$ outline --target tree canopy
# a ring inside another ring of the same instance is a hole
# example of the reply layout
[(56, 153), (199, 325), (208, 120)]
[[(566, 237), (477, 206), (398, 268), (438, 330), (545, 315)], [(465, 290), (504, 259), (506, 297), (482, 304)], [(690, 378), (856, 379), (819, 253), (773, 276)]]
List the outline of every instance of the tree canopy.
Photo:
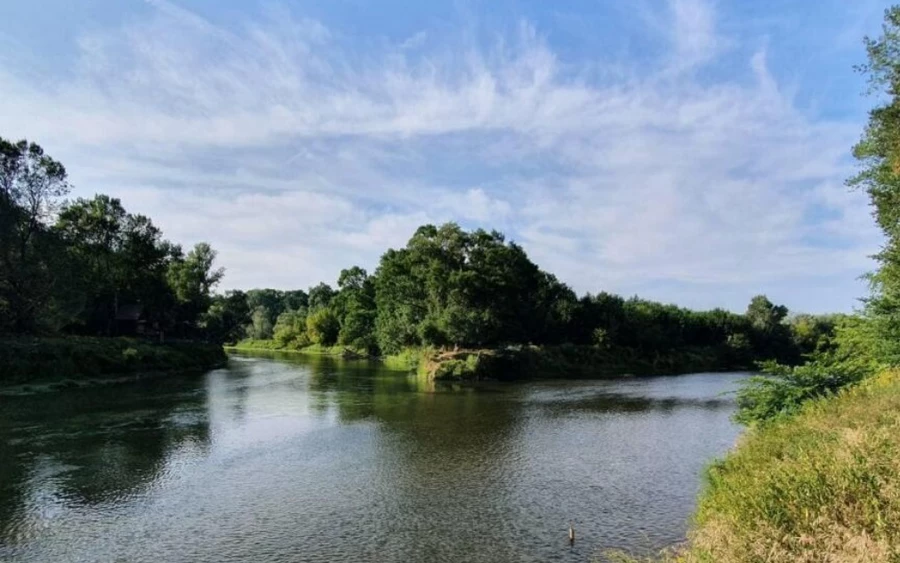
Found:
[[(323, 282), (307, 290), (308, 300), (296, 307), (287, 303), (287, 292), (267, 288), (247, 291), (250, 315), (245, 332), (252, 339), (275, 339), (277, 347), (300, 348), (312, 344), (331, 345), (338, 344), (373, 353), (396, 353), (405, 347), (472, 348), (528, 344), (543, 345), (574, 344), (622, 350), (650, 356), (691, 349), (713, 350), (728, 365), (751, 365), (754, 360), (772, 358), (794, 364), (820, 344), (811, 327), (820, 317), (803, 316), (806, 337), (795, 337), (786, 307), (775, 305), (765, 296), (754, 297), (744, 315), (721, 310), (695, 311), (634, 297), (629, 299), (603, 292), (581, 297), (529, 259), (523, 248), (494, 231), (466, 231), (454, 222), (438, 226), (426, 225), (419, 227), (403, 248), (386, 250), (372, 275), (358, 265), (341, 271), (335, 289)], [(815, 330), (834, 328), (823, 321)]]
[[(0, 138), (0, 332), (35, 333), (69, 332), (82, 334), (115, 335), (123, 331), (117, 321), (125, 317), (132, 322), (143, 321), (153, 333), (168, 333), (183, 337), (208, 337), (204, 330), (213, 302), (212, 292), (225, 273), (214, 266), (216, 253), (207, 243), (199, 243), (185, 255), (181, 247), (164, 239), (161, 232), (148, 217), (127, 212), (118, 199), (103, 195), (66, 202), (70, 187), (64, 166), (47, 155), (39, 145), (25, 141), (13, 142)], [(220, 326), (215, 331), (234, 335), (234, 331)]]

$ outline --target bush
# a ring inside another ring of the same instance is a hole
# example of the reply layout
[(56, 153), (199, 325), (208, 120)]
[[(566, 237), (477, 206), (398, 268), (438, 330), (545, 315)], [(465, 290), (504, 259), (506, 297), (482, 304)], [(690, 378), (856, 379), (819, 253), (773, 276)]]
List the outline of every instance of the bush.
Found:
[(174, 371), (185, 371), (207, 369), (223, 364), (227, 359), (221, 346), (198, 342), (174, 342), (162, 344), (133, 338), (91, 337), (61, 337), (51, 338), (17, 337), (0, 340), (0, 383), (18, 383), (26, 381), (66, 378), (78, 379), (124, 375), (143, 372)]
[(799, 366), (790, 367), (771, 362), (763, 364), (763, 371), (768, 375), (751, 377), (738, 392), (737, 397), (738, 409), (734, 417), (735, 421), (748, 425), (766, 422), (777, 418), (795, 414), (806, 401), (831, 395), (843, 388), (858, 382), (870, 374), (866, 366), (842, 363), (829, 363), (821, 361), (815, 361)]
[(339, 321), (334, 313), (328, 308), (321, 308), (308, 315), (306, 319), (307, 333), (310, 341), (315, 344), (320, 344), (326, 346), (330, 346), (336, 344), (340, 328)]

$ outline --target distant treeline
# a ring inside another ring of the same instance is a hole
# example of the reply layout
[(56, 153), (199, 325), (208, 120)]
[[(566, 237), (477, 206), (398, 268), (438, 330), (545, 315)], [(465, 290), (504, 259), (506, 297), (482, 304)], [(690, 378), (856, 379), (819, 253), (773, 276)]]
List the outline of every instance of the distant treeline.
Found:
[[(580, 297), (553, 276), (540, 270), (517, 244), (506, 241), (501, 233), (481, 230), (466, 232), (454, 223), (439, 226), (422, 225), (403, 249), (386, 251), (373, 275), (356, 266), (342, 271), (335, 288), (323, 283), (306, 290), (259, 289), (229, 292), (214, 299), (210, 315), (226, 341), (272, 339), (278, 348), (299, 349), (315, 344), (323, 346), (341, 345), (375, 354), (393, 354), (406, 347), (429, 346), (443, 348), (490, 348), (513, 344), (557, 345), (562, 344), (590, 345), (613, 349), (621, 348), (648, 354), (691, 348), (717, 348), (736, 365), (750, 365), (758, 359), (776, 359), (785, 363), (798, 363), (805, 354), (828, 347), (836, 318), (804, 315), (788, 318), (788, 310), (761, 295), (754, 297), (743, 315), (724, 310), (696, 311), (633, 297), (627, 299), (607, 293), (589, 294)], [(249, 314), (249, 323), (239, 322)]]
[(213, 266), (216, 253), (204, 242), (187, 251), (163, 238), (160, 230), (145, 216), (126, 213), (119, 200), (100, 194), (91, 199), (64, 200), (70, 190), (65, 167), (46, 154), (39, 145), (25, 141), (13, 142), (0, 138), (0, 334), (56, 335), (67, 334), (110, 336), (143, 334), (154, 337), (169, 335), (182, 338), (207, 338), (213, 335), (204, 327), (212, 298), (211, 292), (224, 273)]
[(65, 168), (34, 143), (0, 140), (0, 334), (160, 335), (233, 343), (243, 339), (272, 340), (278, 348), (340, 345), (371, 354), (392, 354), (409, 347), (464, 348), (493, 348), (516, 344), (552, 345), (573, 344), (650, 354), (693, 348), (715, 349), (733, 365), (748, 365), (761, 358), (796, 364), (804, 355), (829, 345), (835, 318), (802, 316), (787, 320), (788, 310), (761, 296), (753, 297), (744, 315), (719, 309), (699, 312), (633, 297), (628, 299), (606, 293), (579, 295), (530, 260), (522, 248), (495, 231), (465, 231), (454, 223), (421, 226), (403, 249), (386, 251), (372, 276), (358, 266), (341, 271), (336, 288), (322, 283), (305, 291), (253, 290), (212, 294), (224, 271), (214, 268), (215, 252), (204, 242), (187, 251), (166, 240), (148, 217), (126, 212), (119, 200), (100, 194), (91, 199), (64, 200), (70, 189)]

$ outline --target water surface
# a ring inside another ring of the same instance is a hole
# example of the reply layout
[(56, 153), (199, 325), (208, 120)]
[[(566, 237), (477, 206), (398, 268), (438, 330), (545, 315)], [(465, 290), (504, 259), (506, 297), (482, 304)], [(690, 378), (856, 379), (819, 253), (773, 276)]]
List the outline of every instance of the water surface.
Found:
[[(445, 387), (422, 386), (414, 378), (370, 364), (318, 358), (233, 357), (228, 368), (192, 376), (15, 397), (0, 397), (0, 560), (16, 562), (429, 562), (518, 562), (589, 561), (604, 549), (650, 550), (681, 540), (694, 507), (704, 464), (732, 446), (740, 430), (728, 421), (735, 405), (729, 394), (743, 374), (708, 374), (611, 381), (573, 381)], [(566, 539), (570, 520), (579, 534), (574, 547)]]

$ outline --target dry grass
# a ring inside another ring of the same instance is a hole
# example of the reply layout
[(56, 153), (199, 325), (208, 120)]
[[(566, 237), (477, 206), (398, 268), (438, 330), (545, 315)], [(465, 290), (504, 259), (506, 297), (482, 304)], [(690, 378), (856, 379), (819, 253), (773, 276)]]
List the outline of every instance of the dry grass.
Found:
[[(834, 398), (821, 400), (808, 405), (800, 415), (748, 434), (734, 453), (709, 468), (707, 488), (701, 499), (688, 546), (677, 553), (662, 554), (658, 560), (682, 563), (784, 563), (877, 563), (900, 562), (900, 371), (884, 373)], [(620, 561), (637, 561), (619, 556)]]

